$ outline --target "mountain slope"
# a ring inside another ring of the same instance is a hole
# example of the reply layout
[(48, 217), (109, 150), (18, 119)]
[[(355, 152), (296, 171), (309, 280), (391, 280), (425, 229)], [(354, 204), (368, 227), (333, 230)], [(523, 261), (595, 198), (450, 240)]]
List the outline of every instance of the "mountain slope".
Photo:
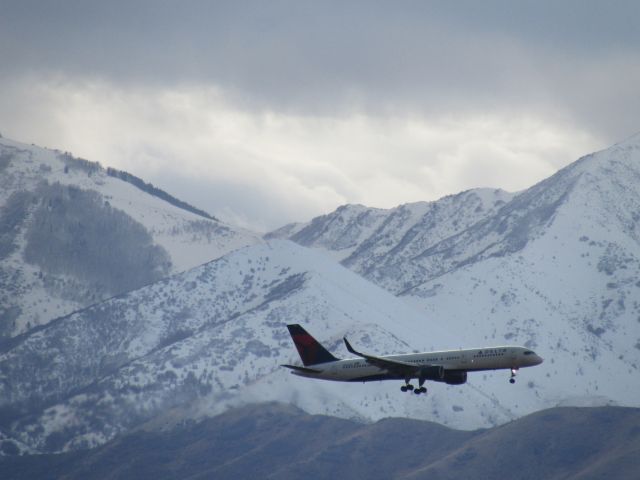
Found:
[[(605, 150), (584, 157), (552, 176), (491, 209), (477, 212), (463, 207), (468, 200), (463, 194), (434, 202), (432, 210), (442, 203), (447, 204), (450, 217), (440, 220), (452, 226), (457, 220), (461, 229), (447, 228), (448, 235), (437, 236), (433, 242), (414, 243), (413, 239), (430, 236), (432, 228), (410, 219), (393, 227), (389, 233), (381, 234), (375, 229), (350, 244), (348, 255), (340, 257), (342, 250), (331, 242), (357, 227), (357, 220), (344, 215), (345, 207), (290, 232), (293, 240), (332, 251), (345, 265), (395, 294), (425, 314), (430, 323), (446, 327), (462, 346), (509, 342), (531, 346), (548, 361), (529, 375), (532, 398), (520, 399), (529, 403), (606, 404), (613, 401), (623, 405), (638, 406), (637, 386), (640, 380), (640, 134)], [(507, 385), (489, 380), (487, 386), (501, 399), (512, 394)], [(314, 230), (313, 242), (302, 232)], [(336, 228), (314, 228), (328, 222)], [(382, 252), (379, 256), (369, 256), (372, 251)], [(404, 232), (418, 230), (408, 238)]]
[[(584, 158), (515, 197), (500, 191), (470, 191), (430, 204), (415, 204), (388, 211), (349, 206), (308, 226), (289, 226), (285, 233), (324, 251), (317, 251), (286, 241), (272, 241), (238, 250), (209, 263), (86, 308), (0, 344), (0, 437), (22, 452), (59, 452), (94, 446), (149, 422), (158, 425), (220, 412), (229, 406), (268, 400), (290, 403), (310, 412), (371, 421), (392, 415), (419, 418), (467, 429), (497, 425), (550, 406), (604, 404), (638, 405), (640, 346), (640, 248), (638, 240), (640, 137)], [(362, 385), (321, 382), (292, 376), (278, 365), (299, 361), (284, 325), (294, 322), (302, 323), (338, 357), (345, 354), (341, 339), (346, 334), (358, 348), (374, 354), (520, 343), (536, 349), (547, 361), (540, 366), (522, 371), (515, 386), (508, 383), (505, 372), (472, 374), (466, 386), (430, 385), (429, 397), (400, 394), (397, 381)], [(18, 196), (13, 202), (3, 225), (21, 225), (22, 206), (32, 204)], [(3, 245), (17, 245), (29, 257), (27, 231), (3, 237)], [(69, 189), (50, 197), (53, 209), (62, 196), (92, 195)], [(70, 202), (62, 202), (69, 219), (83, 219)], [(327, 251), (356, 271), (358, 275), (327, 257)], [(154, 249), (159, 244), (139, 241), (138, 248)], [(131, 235), (138, 235), (136, 227), (129, 225)], [(39, 218), (29, 210), (31, 223)], [(41, 262), (56, 260), (47, 254)]]
[(624, 405), (638, 405), (637, 386), (640, 381), (640, 239), (635, 219), (640, 211), (640, 141), (637, 137), (602, 152), (584, 158), (518, 196), (492, 219), (475, 225), (458, 237), (423, 254), (415, 260), (429, 273), (415, 286), (402, 294), (413, 305), (443, 319), (466, 341), (485, 339), (523, 343), (537, 349), (548, 360), (545, 397), (563, 401), (560, 391), (574, 402), (605, 402), (609, 399)]
[(310, 412), (370, 420), (392, 415), (429, 419), (458, 427), (471, 428), (500, 424), (526, 412), (531, 406), (515, 399), (530, 395), (526, 385), (518, 385), (503, 402), (484, 389), (481, 375), (470, 377), (469, 384), (459, 387), (432, 384), (428, 398), (400, 393), (399, 382), (356, 384), (314, 381), (293, 376), (280, 364), (300, 362), (285, 324), (300, 321), (339, 357), (346, 353), (341, 339), (345, 334), (362, 349), (380, 354), (433, 349), (437, 346), (452, 345), (456, 341), (434, 325), (426, 324), (428, 335), (415, 335), (426, 327), (424, 318), (392, 295), (314, 251), (286, 241), (272, 241), (266, 244), (248, 247), (204, 265), (51, 322), (42, 329), (6, 342), (0, 349), (0, 430), (35, 451), (54, 452), (97, 445), (152, 418), (160, 423), (164, 417), (209, 415), (246, 402), (275, 400), (294, 404)]
[(403, 262), (411, 262), (414, 257), (430, 247), (464, 230), (481, 219), (489, 217), (512, 198), (512, 194), (500, 190), (476, 189), (443, 198), (435, 202), (421, 202), (403, 205), (389, 210), (369, 208), (358, 205), (346, 205), (327, 215), (314, 219), (308, 224), (287, 226), (266, 235), (266, 238), (288, 238), (302, 245), (323, 249), (348, 267), (391, 291), (396, 287), (389, 281), (394, 280), (403, 285), (408, 281), (402, 277), (403, 272), (396, 271), (396, 265)]
[(111, 296), (151, 283), (169, 274), (185, 270), (220, 256), (234, 249), (260, 241), (255, 234), (225, 224), (129, 174), (111, 169), (104, 169), (98, 164), (75, 158), (68, 154), (26, 145), (0, 138), (0, 336), (13, 336), (52, 319)]
[(0, 469), (6, 479), (55, 477), (91, 479), (130, 478), (270, 478), (414, 479), (505, 478), (621, 479), (634, 478), (640, 467), (640, 414), (638, 409), (608, 408), (559, 408), (543, 411), (490, 430), (469, 432), (453, 430), (433, 423), (394, 418), (368, 425), (324, 416), (311, 416), (291, 407), (280, 404), (261, 404), (231, 410), (221, 415), (198, 423), (190, 422), (160, 431), (145, 429), (116, 439), (97, 449), (58, 455), (0, 457)]

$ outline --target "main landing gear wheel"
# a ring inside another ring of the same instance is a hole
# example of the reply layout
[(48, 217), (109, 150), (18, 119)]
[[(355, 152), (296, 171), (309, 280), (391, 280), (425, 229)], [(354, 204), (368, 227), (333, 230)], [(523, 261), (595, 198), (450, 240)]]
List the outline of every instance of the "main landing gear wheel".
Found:
[(408, 384), (401, 386), (401, 388), (400, 388), (402, 392), (410, 391), (414, 390), (414, 386), (411, 384)]
[(414, 393), (418, 395), (423, 393), (426, 394), (427, 392), (427, 388), (423, 386), (423, 387), (418, 388), (414, 390)]

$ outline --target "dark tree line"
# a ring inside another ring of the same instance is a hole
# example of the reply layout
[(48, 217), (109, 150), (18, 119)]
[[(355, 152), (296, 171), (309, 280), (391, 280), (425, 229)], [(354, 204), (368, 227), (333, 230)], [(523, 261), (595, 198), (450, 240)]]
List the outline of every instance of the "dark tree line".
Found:
[(38, 265), (45, 273), (70, 275), (110, 294), (116, 294), (131, 290), (160, 279), (168, 273), (171, 265), (170, 257), (162, 247), (153, 244), (152, 237), (143, 226), (124, 212), (110, 206), (98, 193), (56, 183), (52, 184), (43, 183), (36, 192), (37, 205), (26, 234), (27, 243), (24, 253), (26, 262)]
[(211, 220), (218, 221), (215, 217), (202, 210), (172, 196), (166, 192), (156, 187), (150, 183), (146, 183), (141, 179), (127, 172), (108, 167), (107, 170), (107, 175), (118, 178), (131, 184), (143, 191), (159, 198), (177, 207), (203, 217)]

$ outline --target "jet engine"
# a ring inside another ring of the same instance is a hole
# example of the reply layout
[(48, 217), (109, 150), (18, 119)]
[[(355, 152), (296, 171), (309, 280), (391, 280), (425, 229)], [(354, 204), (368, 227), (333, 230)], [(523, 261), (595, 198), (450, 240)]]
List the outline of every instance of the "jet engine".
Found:
[(420, 370), (419, 378), (424, 380), (439, 381), (443, 381), (446, 372), (442, 366), (428, 366), (430, 367), (425, 367)]
[(453, 385), (458, 385), (466, 383), (467, 379), (467, 371), (445, 371), (443, 379), (440, 381), (444, 381), (446, 384)]

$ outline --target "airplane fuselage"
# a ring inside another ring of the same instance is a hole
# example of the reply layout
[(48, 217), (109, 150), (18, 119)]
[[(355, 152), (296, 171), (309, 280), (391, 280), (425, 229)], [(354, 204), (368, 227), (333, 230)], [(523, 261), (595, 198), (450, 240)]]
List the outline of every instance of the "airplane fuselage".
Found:
[[(441, 366), (446, 373), (507, 369), (516, 370), (520, 368), (538, 365), (542, 362), (541, 358), (529, 349), (518, 346), (499, 346), (495, 347), (457, 350), (438, 351), (398, 355), (383, 356), (379, 358), (413, 364), (417, 366)], [(363, 358), (351, 358), (313, 365), (309, 368), (291, 371), (296, 375), (311, 378), (346, 382), (363, 381), (361, 382), (391, 379), (406, 379), (406, 375), (390, 372), (386, 369), (373, 365)], [(443, 379), (432, 379), (436, 381), (447, 381)], [(419, 375), (413, 375), (409, 378), (417, 378)]]

